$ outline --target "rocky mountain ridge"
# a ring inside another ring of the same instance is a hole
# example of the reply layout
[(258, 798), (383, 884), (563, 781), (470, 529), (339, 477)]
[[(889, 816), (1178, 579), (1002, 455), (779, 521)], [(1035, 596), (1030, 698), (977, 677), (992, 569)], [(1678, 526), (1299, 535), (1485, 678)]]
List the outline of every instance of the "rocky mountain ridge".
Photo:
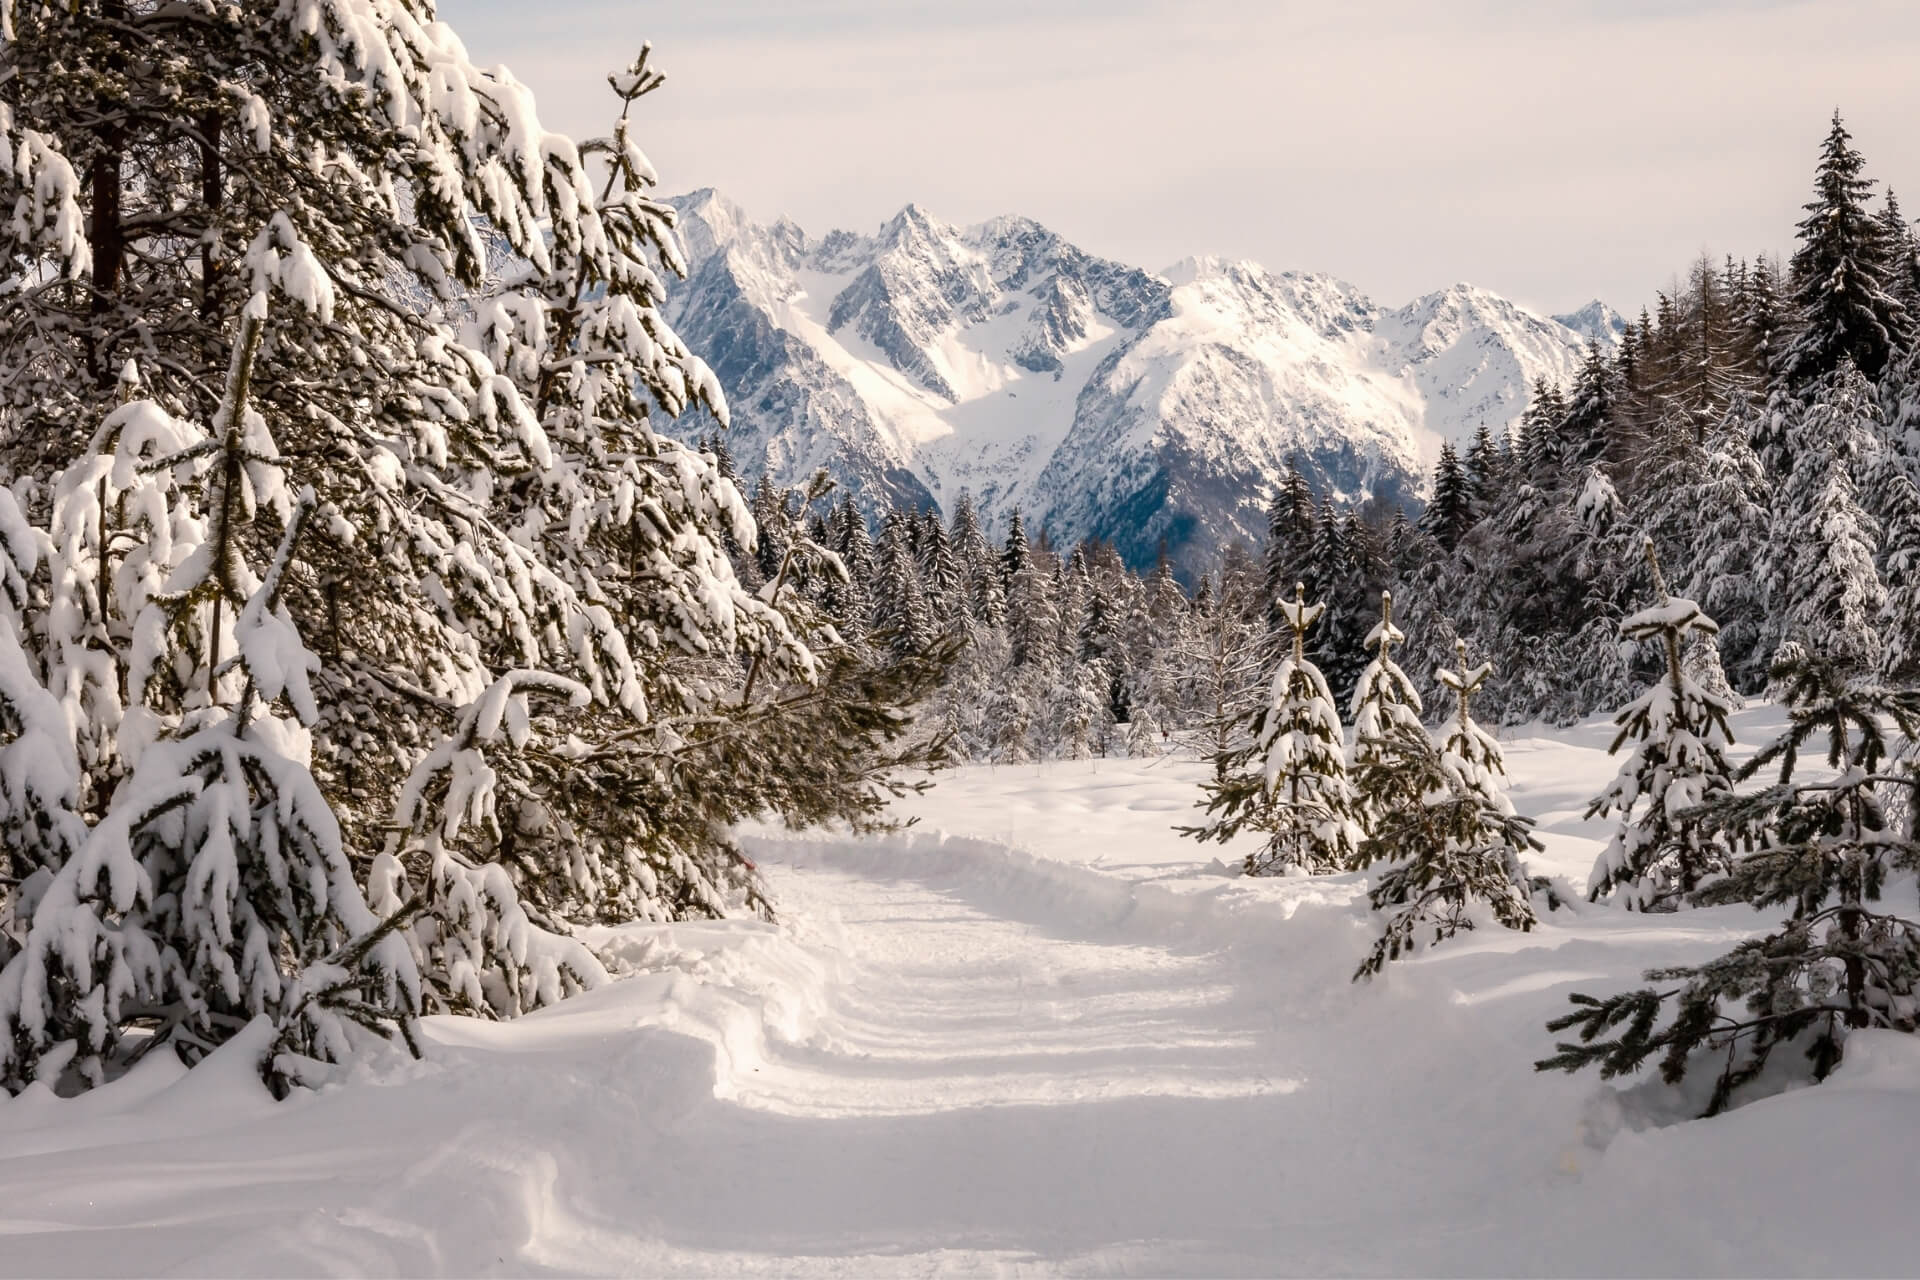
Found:
[(1088, 254), (1029, 218), (1007, 217), (959, 228), (911, 204), (868, 237), (838, 230), (816, 240), (786, 218), (762, 225), (711, 189), (676, 199), (690, 277), (671, 291), (668, 319), (719, 375), (733, 416), (727, 443), (744, 475), (764, 469), (792, 484), (824, 464), (871, 510), (893, 501), (946, 508), (966, 489), (991, 524), (1002, 525), (1016, 507), (1059, 542), (1103, 537), (1135, 563), (1148, 563), (1163, 545), (1185, 571), (1203, 567), (1229, 538), (1259, 539), (1266, 496), (1291, 457), (1320, 490), (1342, 499), (1417, 495), (1443, 440), (1463, 441), (1482, 423), (1499, 432), (1523, 413), (1535, 378), (1570, 382), (1591, 341), (1609, 341), (1618, 317), (1600, 302), (1556, 321), (1465, 283), (1389, 309), (1331, 276), (1200, 256), (1155, 273)]

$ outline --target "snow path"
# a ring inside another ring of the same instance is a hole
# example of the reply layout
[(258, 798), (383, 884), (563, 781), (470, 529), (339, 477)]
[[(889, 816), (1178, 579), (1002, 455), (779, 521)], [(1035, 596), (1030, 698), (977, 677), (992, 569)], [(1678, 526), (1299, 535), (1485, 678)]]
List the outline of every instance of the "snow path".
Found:
[(1043, 1105), (1150, 1096), (1243, 1097), (1290, 1089), (1294, 1082), (1267, 1078), (1256, 1038), (1237, 1010), (1222, 1010), (1234, 993), (1205, 959), (1159, 946), (1117, 941), (1094, 942), (1040, 930), (908, 880), (882, 881), (816, 866), (805, 871), (775, 867), (774, 882), (784, 908), (802, 920), (836, 920), (846, 971), (833, 992), (830, 1047), (815, 1051), (786, 1050), (739, 1099), (781, 1113), (816, 1115), (911, 1115), (988, 1105)]
[[(1335, 1015), (1341, 1000), (1303, 1000), (1292, 982), (1261, 981), (1278, 949), (1215, 944), (1111, 897), (1082, 894), (989, 848), (963, 845), (951, 858), (930, 841), (874, 846), (796, 843), (774, 846), (773, 883), (797, 919), (826, 920), (845, 964), (823, 1017), (824, 1047), (779, 1047), (737, 1099), (785, 1114), (892, 1117), (855, 1141), (844, 1136), (832, 1161), (837, 1182), (808, 1215), (839, 1214), (833, 1237), (874, 1250), (945, 1240), (1052, 1269), (1140, 1272), (1372, 1271), (1393, 1266), (1364, 1245), (1375, 1200), (1353, 1195), (1362, 1165), (1378, 1178), (1376, 1194), (1418, 1196), (1426, 1223), (1397, 1231), (1396, 1253), (1421, 1232), (1473, 1236), (1481, 1204), (1474, 1184), (1447, 1186), (1452, 1154), (1429, 1150), (1383, 1167), (1374, 1144), (1415, 1123), (1433, 1104), (1418, 1090), (1380, 1101), (1364, 1131), (1327, 1132), (1354, 1120), (1337, 1101), (1353, 1055), (1397, 1059), (1388, 1046), (1331, 1045), (1300, 1027)], [(1404, 1058), (1389, 1070), (1419, 1069)]]
[[(1645, 967), (1714, 954), (1753, 922), (1729, 909), (1660, 920), (1596, 908), (1525, 934), (1464, 937), (1362, 989), (1346, 982), (1371, 933), (1358, 876), (1252, 882), (1208, 873), (1197, 848), (1166, 833), (1192, 783), (1178, 768), (1107, 763), (954, 776), (939, 825), (1021, 840), (920, 831), (869, 839), (751, 836), (784, 920), (621, 928), (596, 939), (647, 971), (513, 1024), (430, 1019), (427, 1061), (371, 1060), (329, 1089), (274, 1104), (251, 1082), (250, 1044), (237, 1042), (191, 1073), (159, 1054), (126, 1079), (73, 1101), (34, 1092), (0, 1104), (0, 1274), (395, 1275), (590, 1274), (1906, 1274), (1920, 1243), (1907, 1200), (1920, 1115), (1920, 1055), (1911, 1036), (1864, 1042), (1835, 1080), (1704, 1122), (1646, 1128), (1660, 1102), (1530, 1068), (1569, 989), (1616, 989)], [(1533, 798), (1587, 789), (1605, 757), (1568, 734), (1515, 750)], [(1565, 865), (1587, 858), (1591, 835), (1568, 822)]]

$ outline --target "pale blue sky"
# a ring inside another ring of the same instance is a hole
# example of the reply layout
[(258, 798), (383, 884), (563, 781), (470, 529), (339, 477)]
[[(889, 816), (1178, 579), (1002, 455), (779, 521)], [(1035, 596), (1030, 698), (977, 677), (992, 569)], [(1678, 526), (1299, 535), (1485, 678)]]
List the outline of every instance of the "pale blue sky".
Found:
[(548, 125), (576, 134), (602, 129), (609, 106), (602, 75), (648, 38), (670, 83), (645, 106), (639, 135), (670, 192), (716, 185), (763, 220), (785, 212), (816, 235), (836, 225), (868, 231), (910, 199), (959, 223), (1013, 211), (1036, 217), (1088, 249), (1154, 268), (1198, 252), (1341, 275), (1390, 304), (1465, 279), (1547, 310), (1565, 310), (1596, 294), (1632, 312), (1696, 253), (1785, 249), (1829, 112), (1840, 105), (1871, 165), (1920, 214), (1920, 4), (1912, 0), (1313, 0), (1070, 3), (1065, 0), (790, 0), (441, 0), (440, 10), (482, 63), (504, 62), (537, 91)]

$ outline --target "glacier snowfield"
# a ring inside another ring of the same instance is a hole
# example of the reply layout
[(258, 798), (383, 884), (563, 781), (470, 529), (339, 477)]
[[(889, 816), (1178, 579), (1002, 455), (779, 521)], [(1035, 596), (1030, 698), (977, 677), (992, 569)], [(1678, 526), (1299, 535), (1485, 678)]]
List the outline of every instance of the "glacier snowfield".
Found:
[[(1760, 922), (1744, 907), (1647, 918), (1600, 906), (1555, 913), (1533, 934), (1470, 934), (1359, 988), (1347, 980), (1371, 937), (1362, 876), (1246, 881), (1170, 829), (1189, 818), (1205, 763), (1166, 757), (959, 770), (901, 809), (919, 823), (881, 839), (749, 833), (784, 916), (778, 925), (741, 921), (609, 929), (593, 940), (643, 972), (512, 1024), (432, 1018), (425, 1062), (394, 1054), (358, 1064), (334, 1085), (275, 1104), (252, 1080), (247, 1037), (190, 1073), (158, 1054), (123, 1079), (72, 1101), (37, 1090), (0, 1104), (0, 1275), (542, 1275), (1908, 1274), (1920, 1236), (1909, 1205), (1920, 1120), (1920, 1042), (1894, 1034), (1857, 1036), (1837, 1077), (1706, 1121), (1676, 1122), (1687, 1102), (1657, 1088), (1532, 1072), (1568, 990), (1612, 991), (1650, 965), (1705, 959)], [(1579, 814), (1613, 770), (1605, 721), (1505, 735), (1519, 809), (1538, 816), (1549, 847), (1535, 867), (1580, 885), (1604, 832)], [(1779, 721), (1766, 706), (1738, 714), (1734, 732), (1749, 745)]]

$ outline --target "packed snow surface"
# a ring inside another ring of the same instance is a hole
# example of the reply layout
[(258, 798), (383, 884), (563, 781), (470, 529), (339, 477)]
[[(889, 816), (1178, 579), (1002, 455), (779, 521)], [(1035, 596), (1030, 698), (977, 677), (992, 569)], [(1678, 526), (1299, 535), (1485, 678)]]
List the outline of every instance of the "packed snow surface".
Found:
[[(922, 820), (903, 835), (869, 839), (751, 836), (785, 920), (624, 928), (593, 939), (644, 972), (510, 1024), (434, 1018), (426, 1061), (370, 1060), (325, 1089), (274, 1104), (254, 1079), (248, 1035), (190, 1073), (158, 1053), (127, 1077), (76, 1100), (35, 1092), (0, 1104), (0, 1274), (160, 1274), (1514, 1274), (1911, 1274), (1920, 1239), (1909, 1205), (1920, 1117), (1920, 1041), (1888, 1033), (1856, 1038), (1837, 1077), (1706, 1121), (1675, 1122), (1684, 1108), (1662, 1090), (1531, 1071), (1568, 990), (1614, 991), (1648, 965), (1704, 959), (1761, 922), (1744, 908), (1647, 918), (1600, 906), (1553, 914), (1534, 934), (1470, 934), (1359, 988), (1347, 983), (1372, 934), (1361, 877), (1247, 881), (1169, 829), (1190, 819), (1204, 764), (1172, 758), (962, 770), (901, 808)], [(1579, 814), (1614, 772), (1604, 720), (1565, 731), (1512, 733), (1505, 743), (1519, 810), (1539, 816), (1549, 847), (1536, 866), (1580, 884), (1607, 832)], [(1780, 718), (1764, 707), (1734, 717), (1748, 746)]]

